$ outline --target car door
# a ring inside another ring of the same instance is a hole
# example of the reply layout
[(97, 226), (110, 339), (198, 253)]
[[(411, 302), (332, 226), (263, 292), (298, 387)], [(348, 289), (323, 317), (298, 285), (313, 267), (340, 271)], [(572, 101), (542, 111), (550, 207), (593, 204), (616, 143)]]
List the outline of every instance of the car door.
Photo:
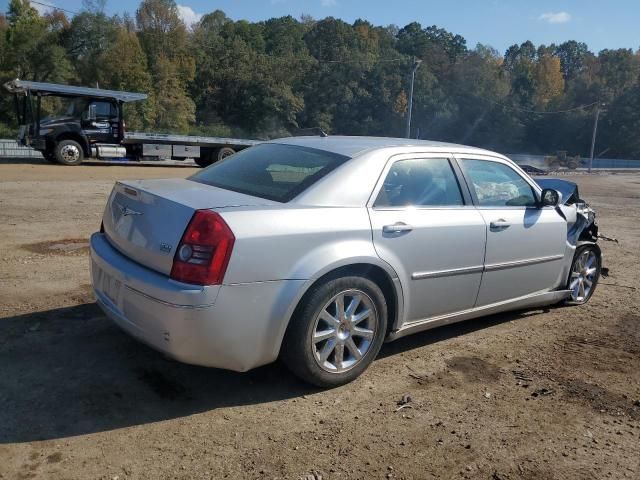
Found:
[(483, 276), (476, 306), (483, 306), (520, 297), (554, 288), (558, 284), (566, 249), (566, 222), (554, 207), (539, 208), (539, 188), (529, 179), (506, 161), (497, 158), (474, 156), (456, 156), (466, 179), (477, 207), (486, 224), (487, 237)]
[(394, 156), (388, 163), (369, 205), (369, 213), (372, 226), (374, 246), (379, 256), (394, 268), (401, 280), (405, 306), (404, 321), (409, 323), (471, 308), (475, 302), (481, 281), (486, 235), (485, 223), (482, 217), (472, 204), (468, 190), (461, 188), (458, 168), (447, 155), (417, 155)]

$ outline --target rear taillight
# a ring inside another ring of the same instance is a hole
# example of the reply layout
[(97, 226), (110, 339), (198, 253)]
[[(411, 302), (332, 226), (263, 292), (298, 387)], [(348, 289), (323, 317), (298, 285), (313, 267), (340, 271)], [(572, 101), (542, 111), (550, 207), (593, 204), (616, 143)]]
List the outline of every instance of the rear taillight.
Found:
[(235, 240), (233, 233), (219, 214), (208, 210), (196, 210), (184, 234), (175, 254), (170, 277), (175, 280), (187, 283), (202, 285), (212, 285), (221, 284), (225, 274)]

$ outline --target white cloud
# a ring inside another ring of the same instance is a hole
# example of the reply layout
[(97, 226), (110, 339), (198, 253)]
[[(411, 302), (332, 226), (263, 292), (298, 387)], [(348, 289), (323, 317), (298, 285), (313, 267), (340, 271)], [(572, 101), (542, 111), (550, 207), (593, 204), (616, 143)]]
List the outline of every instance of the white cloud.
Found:
[(41, 4), (36, 3), (32, 3), (30, 2), (31, 7), (32, 7), (38, 11), (39, 15), (44, 15), (48, 13), (51, 13), (55, 8), (55, 4), (50, 1), (46, 0), (41, 3), (47, 3), (51, 6), (45, 6)]
[(549, 12), (541, 14), (538, 19), (554, 24), (562, 23), (566, 23), (570, 21), (572, 17), (568, 12), (561, 11), (563, 12)]
[(321, 5), (324, 7), (331, 7), (337, 5), (337, 1), (335, 0), (321, 0)]
[(179, 16), (183, 21), (187, 27), (191, 27), (195, 23), (199, 22), (203, 15), (195, 12), (191, 7), (183, 5), (178, 4), (177, 7)]

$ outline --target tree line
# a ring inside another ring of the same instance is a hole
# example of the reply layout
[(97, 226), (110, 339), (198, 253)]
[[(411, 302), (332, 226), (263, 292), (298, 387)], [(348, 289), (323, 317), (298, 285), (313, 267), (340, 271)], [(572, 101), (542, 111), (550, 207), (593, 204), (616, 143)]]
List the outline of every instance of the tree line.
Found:
[[(233, 21), (220, 10), (205, 14), (196, 25), (184, 25), (174, 0), (143, 0), (134, 14), (108, 16), (104, 10), (104, 0), (90, 0), (74, 15), (56, 9), (42, 15), (25, 0), (11, 0), (5, 15), (0, 17), (0, 80), (21, 79), (72, 84), (149, 93), (149, 100), (127, 105), (126, 118), (129, 130), (269, 138), (322, 129), (329, 134), (403, 136), (408, 103), (410, 74), (415, 58), (423, 61), (416, 72), (411, 136), (480, 146), (504, 152), (551, 153), (559, 149), (585, 156), (589, 152), (595, 109), (602, 108), (596, 152), (609, 157), (640, 158), (640, 53), (631, 49), (606, 49), (594, 54), (585, 43), (575, 41), (537, 46), (529, 41), (509, 47), (504, 54), (482, 43), (470, 48), (463, 37), (436, 26), (425, 27), (416, 21), (405, 26), (377, 26), (360, 19), (351, 24), (332, 17), (317, 20), (307, 16), (273, 18), (262, 22)], [(0, 136), (12, 135), (17, 125), (10, 95), (0, 95)]]

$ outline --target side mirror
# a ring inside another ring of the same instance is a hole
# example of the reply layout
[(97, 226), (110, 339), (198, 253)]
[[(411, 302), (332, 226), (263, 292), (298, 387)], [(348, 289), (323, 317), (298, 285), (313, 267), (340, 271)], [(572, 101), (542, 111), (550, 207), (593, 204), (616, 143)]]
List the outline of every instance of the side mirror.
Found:
[(561, 202), (561, 196), (560, 192), (550, 188), (542, 189), (541, 196), (541, 207), (552, 206), (558, 206)]

